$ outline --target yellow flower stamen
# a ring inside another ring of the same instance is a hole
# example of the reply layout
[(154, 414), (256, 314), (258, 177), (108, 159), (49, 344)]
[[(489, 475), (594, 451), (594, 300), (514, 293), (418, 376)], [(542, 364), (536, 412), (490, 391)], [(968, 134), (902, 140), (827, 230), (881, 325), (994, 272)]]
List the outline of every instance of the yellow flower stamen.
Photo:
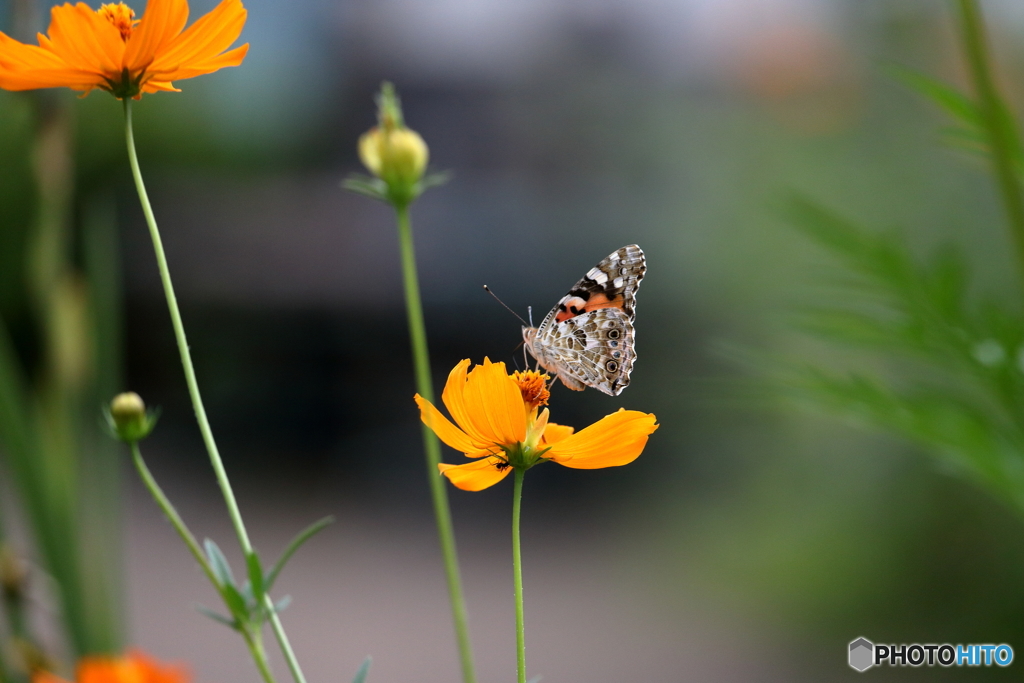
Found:
[(119, 30), (122, 40), (127, 42), (131, 35), (134, 27), (138, 22), (135, 18), (135, 11), (122, 2), (114, 3), (103, 4), (97, 12), (101, 16), (105, 18)]
[(547, 405), (551, 393), (546, 386), (551, 376), (532, 370), (522, 371), (517, 371), (512, 374), (513, 379), (519, 387), (528, 414), (532, 413), (537, 407)]

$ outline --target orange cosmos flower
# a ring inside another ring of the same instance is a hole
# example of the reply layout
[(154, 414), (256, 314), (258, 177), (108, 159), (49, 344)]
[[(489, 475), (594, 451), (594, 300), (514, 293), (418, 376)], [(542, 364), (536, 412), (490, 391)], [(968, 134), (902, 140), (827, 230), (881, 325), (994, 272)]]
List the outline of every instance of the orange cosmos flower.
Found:
[[(184, 669), (178, 666), (161, 664), (141, 651), (133, 651), (119, 658), (92, 656), (83, 658), (78, 665), (76, 673), (76, 683), (188, 683), (190, 677)], [(38, 672), (33, 676), (32, 683), (69, 683), (63, 679), (49, 672)]]
[(459, 489), (474, 491), (482, 490), (500, 481), (514, 468), (526, 469), (541, 462), (550, 460), (571, 468), (592, 469), (629, 464), (640, 455), (650, 434), (658, 428), (655, 415), (622, 409), (575, 433), (572, 427), (549, 423), (549, 409), (538, 410), (547, 402), (546, 376), (532, 371), (508, 375), (503, 363), (491, 363), (487, 358), (469, 372), (470, 360), (463, 360), (451, 371), (442, 395), (442, 400), (456, 424), (447, 419), (434, 405), (416, 394), (415, 399), (421, 411), (421, 419), (446, 444), (476, 460), (462, 465), (439, 464), (439, 470)]
[(48, 35), (38, 34), (39, 46), (26, 45), (0, 32), (0, 88), (15, 91), (54, 87), (66, 87), (87, 93), (96, 87), (105, 90), (120, 99), (161, 91), (178, 91), (171, 82), (213, 72), (221, 68), (240, 65), (248, 51), (248, 44), (225, 52), (241, 33), (247, 14), (240, 0), (223, 0), (217, 7), (184, 30), (189, 11), (187, 0), (148, 0), (144, 16), (136, 21), (134, 11), (123, 3), (105, 4), (95, 11), (82, 2), (52, 7)]

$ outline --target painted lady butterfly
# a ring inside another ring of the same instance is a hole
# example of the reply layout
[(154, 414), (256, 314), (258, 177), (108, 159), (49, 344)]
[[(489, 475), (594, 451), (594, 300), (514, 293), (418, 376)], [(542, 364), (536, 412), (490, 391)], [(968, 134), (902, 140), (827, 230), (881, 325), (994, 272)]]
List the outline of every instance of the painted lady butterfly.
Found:
[(636, 245), (628, 245), (619, 249), (600, 262), (572, 287), (536, 328), (524, 326), (522, 331), (525, 344), (540, 366), (557, 376), (569, 389), (581, 391), (590, 386), (610, 395), (618, 395), (629, 383), (631, 369), (635, 359), (633, 322), (635, 315), (635, 294), (646, 270), (644, 252)]

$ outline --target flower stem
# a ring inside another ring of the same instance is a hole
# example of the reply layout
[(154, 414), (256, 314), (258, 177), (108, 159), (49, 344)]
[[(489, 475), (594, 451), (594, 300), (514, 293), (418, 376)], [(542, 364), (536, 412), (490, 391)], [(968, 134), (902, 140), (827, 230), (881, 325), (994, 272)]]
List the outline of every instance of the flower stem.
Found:
[[(437, 467), (441, 459), (439, 442), (429, 427), (423, 425), (422, 430), (428, 477), (445, 569), (464, 683), (475, 683), (476, 679), (468, 629), (468, 622), (458, 563), (453, 527), (447, 493)], [(434, 399), (425, 327), (419, 288), (410, 216), (407, 205), (395, 205), (399, 237), (405, 295), (417, 390), (424, 399), (433, 403)]]
[(512, 522), (513, 557), (513, 571), (516, 625), (517, 675), (517, 683), (526, 683), (525, 638), (522, 569), (520, 534), (520, 521), (522, 488), (525, 470), (520, 468), (515, 468), (514, 477), (513, 509)]
[[(134, 464), (144, 484), (191, 553), (212, 585), (219, 588), (220, 584), (207, 558), (195, 538), (153, 476), (143, 459), (137, 441), (130, 444)], [(269, 666), (261, 639), (255, 639), (244, 628), (241, 632), (265, 683), (276, 683)]]
[(202, 569), (207, 578), (214, 586), (218, 586), (219, 582), (209, 562), (195, 538), (184, 522), (151, 473), (143, 459), (137, 441), (130, 444), (134, 464), (144, 484), (157, 504), (163, 512)]
[(999, 95), (993, 76), (984, 25), (980, 9), (976, 0), (959, 0), (962, 19), (962, 38), (967, 59), (983, 119), (990, 141), (992, 163), (1021, 267), (1024, 268), (1024, 199), (1021, 194), (1021, 188), (1015, 173), (1013, 157), (1014, 122), (1008, 114), (1004, 102)]
[[(139, 167), (133, 133), (131, 99), (123, 99), (126, 122), (126, 141), (132, 173), (152, 241), (189, 392), (201, 434), (243, 553), (247, 559), (254, 552), (209, 424), (198, 386), (192, 361), (161, 238)], [(272, 610), (271, 619), (277, 639), (296, 683), (306, 683), (300, 667), (276, 614)]]

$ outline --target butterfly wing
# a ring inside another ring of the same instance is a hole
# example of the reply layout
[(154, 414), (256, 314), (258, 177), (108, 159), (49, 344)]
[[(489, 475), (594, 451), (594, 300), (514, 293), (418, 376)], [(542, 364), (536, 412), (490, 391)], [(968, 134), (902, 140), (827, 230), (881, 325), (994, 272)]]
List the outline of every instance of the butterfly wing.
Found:
[(550, 333), (538, 338), (550, 368), (569, 389), (582, 390), (588, 385), (610, 395), (618, 395), (629, 384), (630, 374), (635, 359), (633, 325), (627, 315), (619, 308), (605, 307), (580, 314), (552, 326)]
[(627, 245), (606, 257), (579, 280), (548, 314), (537, 329), (524, 328), (524, 338), (530, 351), (541, 365), (558, 376), (567, 387), (578, 391), (590, 386), (611, 395), (617, 395), (627, 386), (635, 355), (633, 344), (634, 335), (632, 323), (635, 317), (636, 292), (646, 270), (644, 252), (636, 245)]
[(544, 319), (537, 330), (543, 330), (545, 326), (554, 322), (562, 322), (579, 314), (601, 308), (618, 308), (626, 314), (631, 322), (635, 319), (635, 295), (646, 270), (645, 253), (635, 244), (622, 247), (605, 258), (584, 275), (555, 306)]

